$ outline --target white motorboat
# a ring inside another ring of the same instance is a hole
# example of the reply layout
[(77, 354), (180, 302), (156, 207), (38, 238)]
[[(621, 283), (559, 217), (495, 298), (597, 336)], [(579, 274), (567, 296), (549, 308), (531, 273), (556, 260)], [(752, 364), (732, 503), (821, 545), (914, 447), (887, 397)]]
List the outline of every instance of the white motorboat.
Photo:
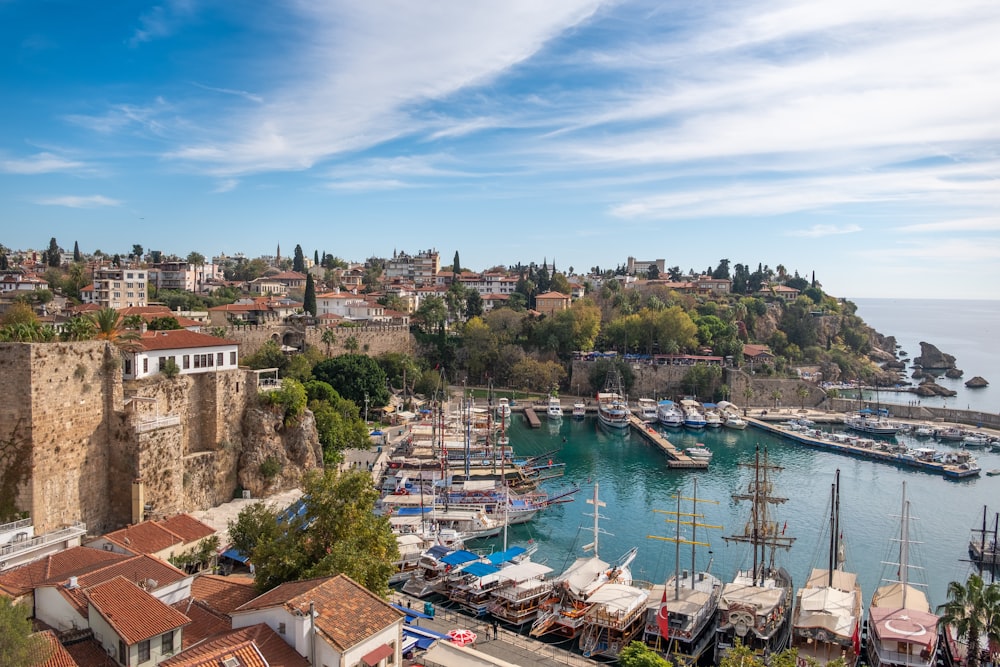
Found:
[(659, 422), (665, 426), (672, 427), (682, 427), (684, 424), (684, 415), (677, 405), (672, 400), (662, 400), (658, 402), (657, 409)]
[(608, 372), (604, 391), (597, 393), (598, 415), (599, 422), (606, 427), (614, 429), (626, 429), (629, 423), (630, 411), (623, 393), (621, 375), (615, 368)]
[(551, 420), (562, 420), (563, 414), (561, 403), (557, 396), (550, 396), (546, 408), (546, 417)]
[(689, 399), (683, 399), (681, 402), (681, 409), (684, 415), (684, 427), (692, 429), (701, 429), (706, 427), (707, 422), (701, 410), (701, 404), (696, 401)]
[(693, 447), (688, 447), (683, 450), (686, 455), (693, 459), (703, 461), (710, 461), (713, 455), (712, 451), (699, 442), (698, 445)]
[(582, 420), (586, 415), (586, 405), (581, 402), (575, 402), (573, 408), (572, 415), (573, 419)]
[(658, 418), (657, 409), (657, 403), (655, 400), (648, 398), (640, 398), (637, 402), (637, 415), (643, 422), (656, 422)]
[(747, 422), (737, 414), (729, 414), (725, 417), (724, 424), (725, 427), (739, 430), (743, 430), (747, 428)]
[(724, 419), (720, 411), (714, 403), (705, 403), (703, 406), (703, 414), (707, 427), (712, 428), (717, 428), (722, 426), (724, 422)]
[(511, 409), (509, 399), (504, 397), (498, 399), (496, 411), (498, 418), (503, 419), (509, 418), (511, 414)]

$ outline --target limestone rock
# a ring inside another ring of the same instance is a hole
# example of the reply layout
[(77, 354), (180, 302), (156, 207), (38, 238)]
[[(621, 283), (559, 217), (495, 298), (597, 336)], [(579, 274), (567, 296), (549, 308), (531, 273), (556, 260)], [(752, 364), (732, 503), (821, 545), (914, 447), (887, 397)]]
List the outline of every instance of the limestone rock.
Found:
[(955, 379), (961, 378), (963, 374), (962, 370), (955, 368), (951, 368), (953, 369), (948, 369), (945, 373), (946, 378)]
[(937, 384), (931, 379), (927, 379), (912, 391), (918, 395), (923, 397), (938, 396), (950, 397), (955, 396), (957, 392)]
[(969, 388), (983, 388), (988, 386), (989, 382), (980, 376), (976, 376), (971, 379), (965, 382), (965, 386)]
[(924, 342), (920, 342), (921, 350), (921, 354), (912, 361), (926, 370), (946, 370), (955, 368), (955, 356), (941, 352), (937, 347), (929, 343)]
[(247, 408), (242, 421), (244, 448), (239, 461), (238, 479), (242, 488), (250, 491), (253, 497), (263, 497), (280, 491), (297, 487), (306, 471), (322, 467), (322, 449), (319, 441), (314, 417), (311, 411), (306, 410), (296, 425), (284, 426), (282, 414), (264, 407), (255, 406)]

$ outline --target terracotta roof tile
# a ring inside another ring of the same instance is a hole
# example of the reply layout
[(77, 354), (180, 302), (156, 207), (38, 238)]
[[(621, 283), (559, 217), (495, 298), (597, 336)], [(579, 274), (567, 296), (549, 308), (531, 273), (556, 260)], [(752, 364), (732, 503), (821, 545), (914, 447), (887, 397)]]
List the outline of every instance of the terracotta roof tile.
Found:
[(308, 613), (310, 601), (314, 603), (317, 614), (316, 627), (341, 652), (348, 649), (403, 618), (404, 614), (347, 576), (342, 574), (337, 576), (285, 583), (239, 608), (237, 612), (277, 606), (282, 606), (292, 611)]
[(146, 521), (103, 535), (104, 538), (115, 543), (136, 554), (149, 553), (155, 553), (173, 546), (183, 545), (184, 541), (181, 537), (153, 521)]
[(81, 667), (119, 667), (115, 660), (108, 655), (103, 647), (95, 640), (95, 639), (91, 638), (85, 641), (71, 644), (65, 647), (67, 651)]
[[(169, 564), (150, 555), (137, 555), (78, 576), (76, 589), (65, 587), (66, 578), (47, 583), (59, 585), (59, 591), (82, 615), (86, 617), (86, 589), (106, 582), (117, 577), (122, 577), (134, 583), (147, 585), (152, 591), (174, 583), (190, 576)], [(156, 582), (155, 586), (151, 585), (151, 581)]]
[(232, 631), (206, 641), (160, 663), (161, 667), (217, 667), (227, 655), (232, 655), (240, 648), (253, 644), (267, 663), (246, 663), (249, 664), (265, 664), (271, 667), (308, 667), (308, 660), (301, 656), (275, 632), (264, 623)]
[(181, 649), (186, 649), (206, 639), (226, 632), (231, 630), (231, 621), (227, 616), (215, 613), (202, 603), (192, 598), (187, 598), (171, 605), (174, 609), (191, 619), (191, 624), (184, 629), (183, 636), (183, 641)]
[(202, 575), (195, 578), (192, 583), (191, 596), (203, 603), (209, 608), (220, 614), (228, 614), (259, 596), (251, 580), (242, 580), (230, 576), (208, 575)]
[(157, 524), (182, 538), (185, 543), (193, 542), (212, 535), (217, 531), (189, 514), (178, 514), (156, 522)]
[(112, 627), (117, 634), (130, 646), (188, 624), (191, 619), (137, 587), (124, 577), (120, 576), (86, 590), (86, 597), (90, 603)]
[(79, 576), (102, 567), (129, 559), (126, 555), (86, 547), (78, 546), (48, 556), (32, 563), (11, 569), (0, 574), (0, 590), (6, 591), (15, 598), (27, 593), (37, 586), (53, 581), (63, 581), (72, 576)]
[[(39, 650), (34, 657), (38, 662), (34, 663), (34, 667), (78, 667), (80, 666), (61, 644), (53, 631), (49, 630), (35, 634), (42, 640), (37, 647)], [(39, 660), (44, 656), (45, 660)]]
[(137, 340), (144, 350), (156, 350), (228, 346), (237, 345), (236, 341), (221, 338), (184, 329), (179, 330), (146, 332)]

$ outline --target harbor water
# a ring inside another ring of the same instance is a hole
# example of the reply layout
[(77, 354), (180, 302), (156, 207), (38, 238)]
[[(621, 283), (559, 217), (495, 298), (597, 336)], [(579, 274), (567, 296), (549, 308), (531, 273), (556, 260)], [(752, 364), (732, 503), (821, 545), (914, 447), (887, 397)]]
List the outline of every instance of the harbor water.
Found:
[[(739, 532), (749, 517), (749, 507), (730, 498), (732, 493), (745, 490), (754, 472), (741, 464), (753, 464), (755, 446), (767, 449), (770, 463), (784, 469), (773, 474), (775, 493), (788, 501), (774, 507), (774, 515), (787, 535), (798, 538), (790, 550), (776, 559), (791, 572), (796, 586), (802, 584), (812, 567), (825, 567), (828, 551), (829, 496), (836, 468), (841, 470), (841, 524), (847, 551), (847, 568), (857, 573), (867, 602), (882, 576), (895, 578), (896, 566), (884, 566), (882, 561), (897, 562), (900, 508), (904, 481), (913, 516), (911, 562), (925, 569), (910, 576), (925, 583), (932, 606), (944, 602), (949, 581), (964, 580), (973, 569), (966, 554), (972, 527), (980, 525), (985, 504), (992, 513), (1000, 510), (1000, 477), (984, 476), (960, 480), (809, 448), (750, 427), (743, 431), (722, 428), (699, 431), (663, 429), (678, 449), (704, 443), (715, 455), (707, 471), (668, 470), (665, 456), (638, 434), (613, 433), (600, 426), (595, 418), (542, 422), (540, 429), (529, 428), (522, 414), (514, 414), (508, 432), (517, 455), (532, 456), (559, 449), (551, 458), (565, 463), (564, 476), (544, 483), (550, 494), (575, 484), (582, 488), (572, 502), (547, 509), (530, 523), (510, 529), (509, 543), (538, 543), (536, 558), (559, 572), (583, 554), (582, 546), (591, 542), (592, 506), (586, 502), (596, 481), (603, 501), (599, 552), (609, 562), (636, 545), (640, 551), (632, 567), (634, 578), (661, 583), (675, 567), (674, 546), (647, 536), (674, 536), (675, 528), (670, 517), (652, 510), (676, 510), (676, 493), (689, 498), (697, 476), (699, 499), (714, 500), (719, 504), (700, 503), (701, 523), (723, 525), (723, 530), (699, 530), (697, 538), (712, 545), (699, 551), (697, 567), (704, 568), (713, 557), (712, 572), (727, 582), (739, 568), (748, 567), (749, 552), (741, 545), (726, 545), (721, 536)], [(1000, 454), (977, 450), (983, 471), (1000, 467)], [(690, 568), (690, 549), (681, 551), (681, 568)], [(923, 441), (919, 445), (951, 450), (953, 445)], [(899, 435), (900, 440), (918, 447), (917, 440)], [(682, 512), (690, 511), (691, 502), (682, 501)]]

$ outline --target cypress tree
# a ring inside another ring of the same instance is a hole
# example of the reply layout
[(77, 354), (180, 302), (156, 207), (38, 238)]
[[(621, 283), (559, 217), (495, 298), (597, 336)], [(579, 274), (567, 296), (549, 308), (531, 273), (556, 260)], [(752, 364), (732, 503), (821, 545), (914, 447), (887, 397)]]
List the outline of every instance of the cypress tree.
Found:
[(314, 266), (318, 266), (320, 265), (319, 252), (318, 250), (314, 250)]
[(301, 245), (296, 244), (294, 252), (292, 270), (300, 273), (304, 272), (304, 257)]
[(77, 241), (74, 242), (73, 259), (74, 262), (80, 262), (82, 258)]
[(305, 311), (315, 317), (317, 313), (317, 305), (314, 281), (311, 273), (307, 273), (303, 307)]

